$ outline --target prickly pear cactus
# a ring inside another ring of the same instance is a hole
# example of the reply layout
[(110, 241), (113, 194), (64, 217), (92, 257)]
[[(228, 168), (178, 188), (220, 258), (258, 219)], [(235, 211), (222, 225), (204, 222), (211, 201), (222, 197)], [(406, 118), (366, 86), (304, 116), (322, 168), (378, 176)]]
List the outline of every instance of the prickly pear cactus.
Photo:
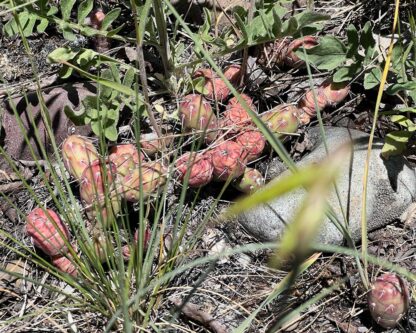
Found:
[(115, 164), (107, 160), (104, 166), (100, 160), (98, 160), (85, 169), (81, 177), (80, 184), (80, 195), (85, 208), (87, 216), (91, 220), (98, 220), (105, 227), (109, 225), (113, 221), (120, 210), (120, 204), (117, 196), (113, 195), (116, 184), (114, 180), (117, 172)]
[(265, 182), (265, 180), (261, 173), (257, 170), (253, 168), (248, 168), (248, 166), (245, 170), (243, 175), (235, 180), (232, 184), (238, 190), (243, 193), (251, 193), (257, 190), (263, 186)]
[(67, 170), (72, 176), (78, 180), (80, 179), (82, 174), (86, 167), (90, 165), (99, 158), (98, 152), (92, 143), (88, 138), (82, 136), (76, 135), (71, 135), (63, 142), (62, 147), (62, 153), (64, 164)]
[(391, 328), (395, 327), (408, 310), (409, 304), (409, 292), (405, 281), (400, 277), (392, 273), (387, 273), (378, 277), (372, 285), (368, 297), (368, 303), (371, 314), (376, 323), (385, 328)]
[(262, 114), (261, 119), (269, 128), (272, 132), (276, 134), (279, 138), (283, 138), (286, 134), (291, 133), (295, 133), (297, 130), (299, 125), (298, 114), (298, 109), (292, 105), (287, 104), (285, 105), (281, 105), (277, 107), (272, 110)]
[(243, 147), (239, 144), (235, 142), (231, 141), (225, 141), (218, 146), (212, 150), (211, 154), (212, 158), (212, 162), (214, 169), (213, 173), (217, 180), (221, 181), (225, 181), (230, 178), (236, 178), (242, 175), (246, 166), (247, 160), (247, 156), (245, 152)]
[(185, 181), (185, 177), (189, 169), (189, 174), (188, 185), (191, 187), (200, 187), (208, 184), (212, 180), (213, 176), (213, 170), (212, 159), (210, 154), (198, 153), (186, 153), (179, 158), (176, 163), (176, 169), (179, 181), (183, 182)]
[[(29, 213), (26, 218), (27, 222), (26, 228), (27, 234), (32, 238), (34, 246), (40, 249), (46, 254), (52, 257), (55, 256), (62, 255), (68, 252), (68, 248), (66, 244), (69, 242), (69, 232), (66, 226), (59, 217), (53, 210), (49, 209), (44, 210), (38, 207)], [(48, 215), (44, 212), (48, 212)]]
[(266, 140), (262, 134), (258, 131), (245, 131), (236, 137), (235, 141), (241, 145), (244, 149), (247, 154), (247, 162), (253, 161), (259, 158), (262, 154), (266, 144)]

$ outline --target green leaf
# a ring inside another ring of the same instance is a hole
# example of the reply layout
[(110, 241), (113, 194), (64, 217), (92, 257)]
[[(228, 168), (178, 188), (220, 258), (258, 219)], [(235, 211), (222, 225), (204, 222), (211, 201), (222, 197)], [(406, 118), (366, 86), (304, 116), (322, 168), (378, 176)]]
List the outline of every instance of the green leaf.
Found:
[(63, 36), (66, 40), (70, 41), (74, 41), (76, 38), (76, 36), (72, 30), (69, 26), (65, 26), (62, 30)]
[(282, 30), (282, 37), (287, 36), (291, 36), (295, 34), (298, 29), (298, 24), (297, 20), (293, 17), (291, 17), (291, 18), (283, 23)]
[(118, 126), (114, 125), (113, 126), (105, 128), (104, 133), (106, 138), (111, 141), (116, 141), (118, 137), (118, 134), (117, 127)]
[(416, 81), (410, 81), (403, 83), (399, 83), (393, 84), (386, 89), (386, 93), (392, 95), (393, 95), (401, 91), (405, 91), (412, 90), (412, 91), (416, 90)]
[(81, 126), (86, 124), (85, 121), (86, 112), (85, 114), (85, 108), (81, 107), (79, 111), (74, 110), (70, 107), (67, 104), (64, 108), (64, 112), (69, 119), (77, 126)]
[(405, 116), (401, 114), (397, 115), (395, 115), (391, 116), (391, 121), (402, 126), (407, 128), (407, 130), (413, 132), (416, 130), (416, 126), (414, 122)]
[(83, 24), (85, 19), (93, 9), (93, 0), (85, 0), (81, 2), (81, 3), (78, 7), (77, 17), (77, 21), (79, 24)]
[(23, 31), (24, 36), (27, 37), (31, 36), (33, 33), (34, 27), (37, 21), (37, 16), (32, 14), (29, 17), (29, 18), (28, 22)]
[(69, 67), (65, 66), (63, 66), (59, 72), (59, 77), (63, 78), (61, 79), (66, 79), (70, 77), (72, 75), (73, 69)]
[(354, 25), (353, 26), (352, 24), (348, 26), (346, 31), (348, 40), (348, 50), (346, 56), (347, 58), (351, 58), (358, 52), (359, 42), (359, 35), (357, 30)]
[(377, 53), (376, 51), (375, 53), (375, 47), (376, 43), (373, 36), (372, 31), (372, 27), (370, 22), (367, 22), (363, 28), (361, 32), (360, 39), (360, 43), (362, 47), (365, 51), (365, 54), (364, 65), (368, 65), (373, 61), (374, 57)]
[(360, 63), (356, 63), (349, 66), (342, 67), (335, 72), (333, 76), (333, 81), (337, 83), (345, 82), (347, 81), (351, 81), (361, 70), (361, 65)]
[(65, 61), (72, 60), (77, 54), (78, 53), (74, 51), (69, 48), (65, 47), (60, 47), (62, 48), (58, 48), (51, 52), (48, 56), (48, 61), (51, 62), (59, 63), (63, 61)]
[(117, 19), (121, 12), (121, 8), (115, 8), (106, 14), (103, 21), (101, 25), (101, 30), (107, 30), (108, 27)]
[(135, 72), (133, 68), (129, 68), (126, 72), (123, 81), (123, 85), (129, 87), (131, 87), (133, 84), (135, 77)]
[(405, 150), (407, 146), (408, 140), (412, 137), (413, 133), (408, 131), (395, 131), (387, 134), (381, 153), (383, 157), (387, 159), (391, 156), (401, 155)]
[(382, 72), (380, 68), (379, 67), (375, 67), (369, 72), (365, 74), (364, 79), (364, 89), (368, 90), (373, 88), (379, 85), (381, 81)]
[(46, 29), (48, 26), (49, 22), (48, 20), (44, 18), (43, 20), (42, 18), (37, 26), (37, 32), (39, 33), (43, 33)]
[(106, 35), (107, 37), (111, 37), (117, 34), (122, 30), (125, 25), (124, 22), (123, 24), (116, 28), (107, 32)]
[(294, 17), (297, 19), (298, 27), (298, 29), (301, 29), (309, 25), (319, 22), (326, 21), (330, 19), (330, 15), (320, 13), (306, 10), (299, 14)]
[(335, 69), (341, 65), (346, 59), (346, 48), (341, 41), (337, 38), (333, 36), (325, 36), (320, 39), (319, 44), (312, 48), (306, 50), (307, 56), (305, 58), (304, 49), (300, 48), (296, 53), (300, 58), (306, 61), (306, 58), (314, 64), (318, 69), (325, 70), (331, 70)]
[(95, 64), (97, 61), (98, 57), (98, 53), (90, 49), (83, 49), (78, 52), (76, 59), (76, 63), (80, 65), (83, 69), (87, 67), (87, 65), (91, 66)]
[(64, 21), (69, 21), (71, 13), (73, 7), (76, 2), (76, 0), (61, 0), (60, 5), (61, 3), (61, 9), (62, 17)]

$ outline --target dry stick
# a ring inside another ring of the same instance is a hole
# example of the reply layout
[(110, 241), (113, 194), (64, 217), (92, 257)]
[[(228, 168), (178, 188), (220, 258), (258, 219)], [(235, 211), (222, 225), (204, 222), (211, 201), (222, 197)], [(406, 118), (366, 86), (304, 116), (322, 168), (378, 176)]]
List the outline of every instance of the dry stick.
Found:
[[(248, 51), (249, 47), (248, 46), (244, 49), (243, 53), (243, 57), (240, 74), (240, 80), (239, 85), (242, 86), (246, 73), (247, 64), (248, 60)], [(248, 24), (252, 21), (254, 13), (255, 4), (255, 0), (250, 0), (250, 5), (248, 14), (247, 23)]]

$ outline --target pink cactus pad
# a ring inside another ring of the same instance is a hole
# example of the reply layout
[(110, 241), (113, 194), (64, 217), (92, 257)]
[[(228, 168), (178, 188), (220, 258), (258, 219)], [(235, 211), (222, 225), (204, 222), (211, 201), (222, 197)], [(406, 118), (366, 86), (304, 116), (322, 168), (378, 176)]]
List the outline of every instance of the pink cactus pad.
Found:
[(52, 209), (46, 209), (46, 212), (50, 215), (50, 219), (43, 209), (39, 208), (36, 208), (28, 214), (26, 218), (27, 223), (26, 228), (27, 234), (32, 238), (34, 246), (42, 250), (46, 254), (50, 256), (55, 256), (64, 254), (68, 252), (68, 248), (66, 244), (69, 240), (69, 232), (66, 226)]
[(229, 178), (236, 178), (242, 175), (246, 166), (247, 160), (247, 156), (245, 152), (243, 147), (239, 144), (235, 142), (231, 141), (225, 141), (211, 151), (212, 161), (214, 168), (213, 173), (217, 180), (225, 181)]
[(266, 144), (266, 140), (262, 134), (258, 131), (246, 131), (237, 136), (235, 141), (241, 145), (244, 149), (247, 155), (247, 162), (253, 161), (259, 158), (262, 154)]
[(77, 135), (72, 135), (65, 139), (62, 145), (62, 153), (64, 164), (67, 170), (75, 179), (79, 180), (82, 174), (86, 167), (90, 165), (98, 159), (98, 153), (96, 149), (90, 140), (84, 137)]
[(187, 171), (190, 169), (189, 174), (188, 185), (191, 187), (200, 187), (208, 184), (212, 179), (213, 175), (213, 171), (212, 158), (210, 154), (198, 153), (186, 153), (177, 160), (176, 165), (178, 177), (179, 181), (184, 182)]
[(409, 306), (409, 295), (408, 286), (402, 278), (392, 273), (387, 273), (378, 277), (371, 287), (371, 289), (368, 295), (368, 303), (371, 314), (376, 323), (385, 328), (391, 328), (395, 327), (408, 310)]

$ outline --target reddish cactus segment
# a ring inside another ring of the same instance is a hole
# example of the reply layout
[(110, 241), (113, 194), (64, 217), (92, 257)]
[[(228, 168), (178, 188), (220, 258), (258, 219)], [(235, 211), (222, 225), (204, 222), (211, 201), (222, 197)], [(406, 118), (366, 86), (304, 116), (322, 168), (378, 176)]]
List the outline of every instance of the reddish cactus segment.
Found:
[[(130, 259), (132, 247), (136, 246), (139, 240), (138, 230), (137, 228), (134, 234), (134, 243), (130, 245), (124, 245), (122, 248), (122, 253), (123, 257), (126, 261)], [(151, 232), (147, 224), (147, 222), (145, 227), (144, 234), (144, 250), (146, 251), (148, 247), (151, 236)]]
[(47, 214), (42, 208), (37, 208), (30, 212), (26, 218), (27, 222), (26, 230), (28, 235), (32, 238), (34, 246), (42, 250), (46, 254), (50, 256), (55, 256), (64, 254), (68, 252), (68, 248), (66, 244), (69, 240), (69, 232), (66, 226), (52, 209), (46, 209)]
[[(318, 108), (321, 110), (329, 106), (334, 106), (344, 100), (348, 96), (349, 92), (349, 86), (345, 84), (341, 83), (333, 83), (332, 80), (327, 80), (315, 89), (315, 94)], [(312, 90), (308, 90), (303, 98), (299, 102), (299, 108), (301, 117), (301, 122), (306, 125), (311, 120), (309, 119), (317, 115), (317, 110), (315, 106), (314, 91)]]
[(90, 166), (85, 169), (81, 177), (80, 186), (80, 195), (86, 210), (87, 215), (90, 220), (97, 219), (102, 221), (103, 226), (108, 226), (118, 213), (120, 209), (120, 205), (116, 196), (110, 196), (115, 186), (114, 177), (117, 171), (115, 164), (110, 161), (106, 161), (105, 167), (99, 159)]
[(408, 288), (404, 280), (400, 277), (391, 273), (387, 273), (378, 277), (371, 287), (371, 289), (368, 295), (368, 302), (370, 311), (373, 318), (379, 325), (385, 328), (394, 328), (400, 320), (405, 314), (409, 307), (409, 293)]
[[(183, 124), (186, 129), (194, 129), (199, 130), (206, 131), (213, 128), (217, 128), (217, 120), (215, 115), (212, 110), (211, 106), (205, 99), (202, 95), (194, 94), (189, 95), (185, 96), (179, 107), (179, 114)], [(216, 132), (207, 132), (206, 136), (209, 140), (213, 141), (217, 135)]]
[(262, 134), (258, 131), (246, 131), (237, 136), (236, 141), (238, 143), (243, 147), (247, 155), (247, 162), (251, 162), (257, 159), (261, 156), (266, 144), (266, 140)]
[(298, 57), (295, 52), (298, 48), (302, 46), (307, 49), (311, 48), (319, 44), (316, 38), (312, 36), (307, 36), (291, 41), (287, 38), (283, 39), (278, 39), (273, 42), (269, 42), (262, 45), (258, 51), (257, 60), (259, 64), (268, 68), (278, 67), (283, 65), (296, 68), (304, 66), (305, 62)]
[(223, 113), (223, 117), (221, 120), (221, 127), (229, 134), (235, 134), (240, 132), (250, 126), (254, 128), (254, 124), (250, 116), (245, 109), (239, 106), (235, 106), (227, 110)]
[(201, 69), (194, 72), (194, 77), (202, 77), (205, 79), (204, 92), (204, 96), (210, 99), (215, 99), (221, 102), (227, 99), (230, 93), (230, 90), (222, 79), (218, 77), (214, 71), (210, 69)]
[(295, 133), (298, 128), (299, 124), (298, 115), (298, 110), (295, 106), (291, 105), (281, 105), (276, 108), (261, 115), (262, 120), (269, 128), (269, 129), (279, 137), (284, 137), (288, 133)]
[(236, 64), (233, 64), (229, 66), (224, 70), (224, 75), (228, 81), (229, 81), (234, 85), (238, 85), (241, 75), (241, 66)]
[(138, 152), (136, 145), (132, 144), (122, 144), (115, 146), (111, 147), (109, 153), (110, 153), (109, 157), (110, 161), (111, 161), (117, 165), (113, 160), (113, 159), (117, 159), (117, 156), (121, 155), (130, 154), (132, 158), (134, 163), (138, 164), (140, 160), (143, 160), (144, 158), (143, 154)]
[(150, 194), (155, 194), (160, 187), (164, 185), (166, 181), (166, 176), (167, 170), (160, 163), (156, 162), (150, 163), (143, 163), (140, 170), (138, 167), (124, 177), (121, 182), (121, 186), (118, 190), (121, 196), (128, 201), (133, 202), (138, 202), (140, 199), (140, 187), (142, 186), (143, 199), (146, 199)]
[(213, 174), (213, 170), (212, 159), (210, 154), (197, 153), (186, 153), (179, 158), (176, 163), (177, 172), (179, 181), (184, 182), (187, 171), (190, 169), (189, 174), (188, 185), (191, 187), (199, 187), (203, 186), (207, 184), (212, 180)]
[(63, 143), (62, 148), (62, 152), (64, 164), (68, 172), (75, 178), (79, 180), (85, 168), (91, 164), (98, 159), (98, 153), (91, 141), (84, 137), (77, 135), (70, 135)]
[[(245, 94), (240, 94), (241, 98), (245, 101), (250, 108), (251, 109), (256, 112), (254, 104), (252, 98)], [(232, 97), (228, 102), (227, 107), (228, 110), (236, 105), (243, 107), (236, 97)]]
[(167, 148), (168, 147), (172, 144), (173, 140), (173, 138), (170, 133), (167, 133), (161, 138), (158, 137), (157, 133), (153, 132), (151, 133), (141, 134), (140, 139), (140, 144), (142, 151), (146, 153), (149, 156), (153, 156), (162, 151), (164, 147), (164, 144)]
[(110, 161), (115, 164), (117, 171), (118, 175), (124, 176), (131, 170), (132, 170), (138, 166), (140, 160), (144, 160), (144, 157), (142, 153), (139, 153), (135, 145), (131, 144), (126, 144), (124, 145), (118, 145), (111, 148), (109, 158)]
[(242, 175), (246, 166), (247, 158), (246, 154), (243, 147), (239, 144), (235, 142), (229, 141), (225, 141), (215, 148), (213, 149), (211, 153), (214, 170), (213, 173), (216, 178), (221, 181), (225, 181), (229, 178), (236, 178)]
[(334, 106), (338, 104), (344, 100), (348, 95), (350, 90), (350, 86), (344, 83), (335, 83), (331, 81), (333, 80), (326, 80), (322, 85), (323, 90), (322, 93), (325, 97), (327, 102), (327, 105), (332, 106)]
[(70, 258), (69, 252), (66, 256), (59, 256), (52, 258), (52, 264), (56, 267), (61, 271), (68, 274), (73, 276), (76, 277), (78, 273), (77, 268), (74, 264), (73, 262)]
[(241, 192), (246, 193), (251, 193), (257, 190), (263, 186), (265, 182), (265, 180), (261, 173), (257, 170), (253, 168), (246, 168), (243, 175), (239, 178), (234, 181), (233, 184), (234, 187)]
[(305, 62), (298, 57), (295, 53), (295, 51), (301, 47), (304, 47), (305, 49), (309, 49), (313, 47), (318, 45), (318, 42), (316, 38), (312, 36), (305, 36), (305, 37), (297, 39), (296, 39), (290, 43), (287, 49), (287, 54), (285, 58), (284, 59), (286, 65), (290, 67), (295, 67), (293, 68), (304, 66)]

